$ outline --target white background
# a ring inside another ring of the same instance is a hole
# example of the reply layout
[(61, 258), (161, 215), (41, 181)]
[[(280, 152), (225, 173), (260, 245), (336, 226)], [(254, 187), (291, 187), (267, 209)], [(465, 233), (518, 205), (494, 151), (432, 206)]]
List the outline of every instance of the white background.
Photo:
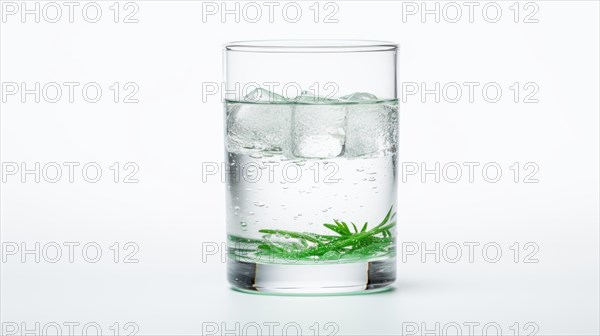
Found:
[[(519, 17), (512, 1), (494, 3), (503, 10), (495, 24), (493, 7), (485, 17), (480, 10), (490, 2), (477, 2), (471, 21), (461, 1), (462, 17), (453, 24), (454, 12), (442, 12), (438, 23), (433, 15), (409, 15), (410, 4), (394, 1), (353, 1), (321, 2), (316, 24), (313, 2), (296, 2), (304, 11), (297, 23), (285, 22), (279, 1), (271, 24), (262, 1), (263, 18), (252, 24), (243, 15), (238, 24), (233, 16), (204, 15), (202, 1), (137, 1), (127, 7), (122, 1), (116, 23), (113, 2), (98, 2), (103, 13), (94, 24), (80, 13), (86, 2), (76, 2), (72, 23), (62, 1), (63, 16), (56, 24), (50, 7), (37, 24), (34, 15), (14, 14), (3, 0), (0, 31), (1, 126), (1, 233), (2, 247), (0, 317), (4, 333), (24, 327), (53, 335), (55, 322), (67, 336), (69, 321), (80, 324), (72, 330), (81, 335), (84, 324), (101, 326), (103, 335), (113, 335), (115, 327), (122, 336), (135, 329), (138, 335), (207, 335), (213, 326), (238, 334), (255, 334), (254, 322), (268, 335), (270, 322), (277, 322), (274, 333), (294, 335), (298, 326), (304, 335), (370, 335), (425, 334), (424, 327), (437, 334), (456, 334), (456, 323), (467, 336), (472, 322), (474, 334), (494, 333), (493, 325), (501, 328), (501, 335), (599, 335), (599, 327), (599, 3), (595, 1), (543, 1), (518, 3)], [(457, 103), (432, 96), (408, 95), (401, 104), (400, 135), (400, 162), (427, 165), (478, 162), (471, 184), (464, 165), (460, 181), (451, 184), (446, 177), (410, 175), (399, 185), (399, 243), (398, 278), (393, 291), (365, 296), (313, 297), (272, 297), (242, 294), (228, 289), (220, 246), (225, 239), (224, 186), (217, 174), (203, 178), (203, 164), (223, 162), (223, 105), (218, 94), (203, 99), (203, 83), (222, 82), (222, 45), (228, 41), (276, 38), (333, 38), (390, 40), (400, 44), (400, 83), (426, 84), (480, 82), (470, 103), (466, 89)], [(36, 84), (79, 82), (71, 103), (65, 86), (57, 104), (33, 96), (7, 95), (12, 83)], [(23, 163), (31, 170), (38, 161), (42, 167), (54, 161), (63, 167), (61, 180), (50, 184), (54, 171), (35, 183), (35, 175), (7, 175), (8, 168)], [(103, 96), (97, 104), (84, 101), (80, 88), (91, 81), (102, 87)], [(103, 169), (99, 182), (91, 183), (82, 178), (81, 167), (93, 161)], [(480, 89), (485, 83), (497, 83), (503, 90), (498, 103), (487, 102)], [(485, 181), (480, 168), (493, 161), (503, 169), (497, 183)], [(100, 260), (94, 263), (82, 257), (82, 246), (91, 242), (102, 248)], [(138, 86), (137, 103), (123, 103), (125, 82)], [(137, 183), (124, 183), (127, 161), (138, 166)], [(73, 183), (69, 183), (65, 162), (77, 162)], [(501, 248), (502, 254), (492, 263), (493, 250), (481, 251), (487, 243)], [(40, 242), (40, 261), (22, 251), (22, 246), (32, 250)], [(110, 86), (119, 81), (122, 92), (116, 104)], [(61, 246), (62, 257), (56, 264), (47, 261), (56, 255), (53, 242)], [(538, 167), (534, 183), (522, 183), (533, 167)], [(517, 81), (522, 89), (516, 104), (511, 86)], [(119, 183), (114, 183), (113, 163), (120, 163)], [(71, 264), (68, 257), (68, 242), (77, 243)], [(324, 23), (325, 16), (337, 7), (334, 23)], [(477, 243), (470, 263), (466, 242)], [(453, 263), (455, 243), (462, 247), (458, 262)], [(125, 23), (125, 16), (135, 10), (137, 22)], [(534, 86), (536, 102), (523, 102)], [(520, 163), (518, 183), (514, 180), (514, 162)], [(401, 252), (418, 245), (416, 255)], [(434, 250), (439, 242), (438, 252), (422, 253), (422, 247)], [(130, 252), (137, 263), (123, 262)], [(120, 252), (115, 263), (115, 241)], [(217, 245), (216, 255), (206, 252)]]

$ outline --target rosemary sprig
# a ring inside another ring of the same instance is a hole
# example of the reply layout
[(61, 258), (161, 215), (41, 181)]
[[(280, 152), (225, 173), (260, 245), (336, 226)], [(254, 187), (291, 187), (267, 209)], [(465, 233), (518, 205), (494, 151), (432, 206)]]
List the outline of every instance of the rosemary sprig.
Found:
[[(258, 248), (280, 257), (288, 258), (298, 258), (321, 257), (330, 252), (334, 252), (340, 256), (352, 254), (367, 255), (371, 255), (386, 251), (393, 246), (394, 241), (390, 230), (396, 225), (396, 221), (394, 221), (395, 213), (392, 213), (392, 206), (383, 220), (377, 225), (369, 230), (368, 223), (364, 223), (360, 230), (355, 223), (350, 222), (350, 227), (347, 222), (334, 219), (332, 223), (326, 223), (322, 225), (338, 235), (322, 235), (304, 232), (297, 232), (284, 230), (264, 229), (258, 231), (265, 234)], [(288, 238), (294, 238), (304, 243), (298, 244), (297, 242), (288, 244), (279, 242), (275, 243), (267, 239), (271, 235), (278, 235)]]

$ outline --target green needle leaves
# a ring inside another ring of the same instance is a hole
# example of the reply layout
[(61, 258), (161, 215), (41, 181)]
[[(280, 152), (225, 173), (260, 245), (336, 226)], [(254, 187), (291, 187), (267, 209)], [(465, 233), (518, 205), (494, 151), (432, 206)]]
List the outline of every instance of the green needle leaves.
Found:
[[(258, 231), (266, 235), (258, 246), (261, 251), (270, 253), (274, 257), (282, 258), (290, 260), (317, 260), (368, 258), (392, 252), (394, 248), (394, 241), (391, 229), (396, 225), (392, 206), (382, 221), (372, 229), (368, 229), (368, 223), (364, 223), (360, 231), (355, 223), (350, 222), (351, 226), (344, 221), (334, 219), (333, 224), (329, 223), (322, 224), (336, 235), (321, 235), (312, 233), (281, 230), (264, 229)], [(277, 237), (282, 239), (272, 239)]]

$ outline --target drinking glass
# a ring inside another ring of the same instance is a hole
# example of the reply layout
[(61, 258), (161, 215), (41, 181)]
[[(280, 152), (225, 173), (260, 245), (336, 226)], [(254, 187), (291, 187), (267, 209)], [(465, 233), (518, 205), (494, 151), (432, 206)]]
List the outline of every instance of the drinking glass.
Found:
[(224, 97), (225, 107), (226, 211), (228, 250), (228, 278), (234, 289), (273, 294), (327, 294), (382, 290), (391, 285), (396, 277), (396, 228), (398, 115), (397, 90), (397, 45), (391, 42), (352, 40), (275, 40), (234, 42), (225, 45), (225, 76)]

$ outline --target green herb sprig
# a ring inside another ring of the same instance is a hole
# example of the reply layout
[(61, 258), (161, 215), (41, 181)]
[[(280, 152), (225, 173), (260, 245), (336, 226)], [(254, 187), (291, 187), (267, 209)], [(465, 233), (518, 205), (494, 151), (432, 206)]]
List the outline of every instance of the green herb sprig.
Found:
[[(290, 259), (336, 259), (353, 256), (358, 257), (367, 257), (388, 251), (394, 244), (393, 236), (391, 230), (396, 224), (391, 206), (385, 217), (379, 224), (372, 228), (368, 229), (368, 222), (364, 223), (360, 229), (355, 223), (350, 222), (350, 227), (347, 222), (334, 219), (332, 223), (326, 223), (322, 225), (338, 235), (321, 235), (313, 233), (270, 229), (263, 229), (258, 231), (266, 235), (258, 246), (259, 251), (268, 253), (275, 257)], [(268, 239), (272, 234), (295, 240), (287, 243), (277, 242)]]

